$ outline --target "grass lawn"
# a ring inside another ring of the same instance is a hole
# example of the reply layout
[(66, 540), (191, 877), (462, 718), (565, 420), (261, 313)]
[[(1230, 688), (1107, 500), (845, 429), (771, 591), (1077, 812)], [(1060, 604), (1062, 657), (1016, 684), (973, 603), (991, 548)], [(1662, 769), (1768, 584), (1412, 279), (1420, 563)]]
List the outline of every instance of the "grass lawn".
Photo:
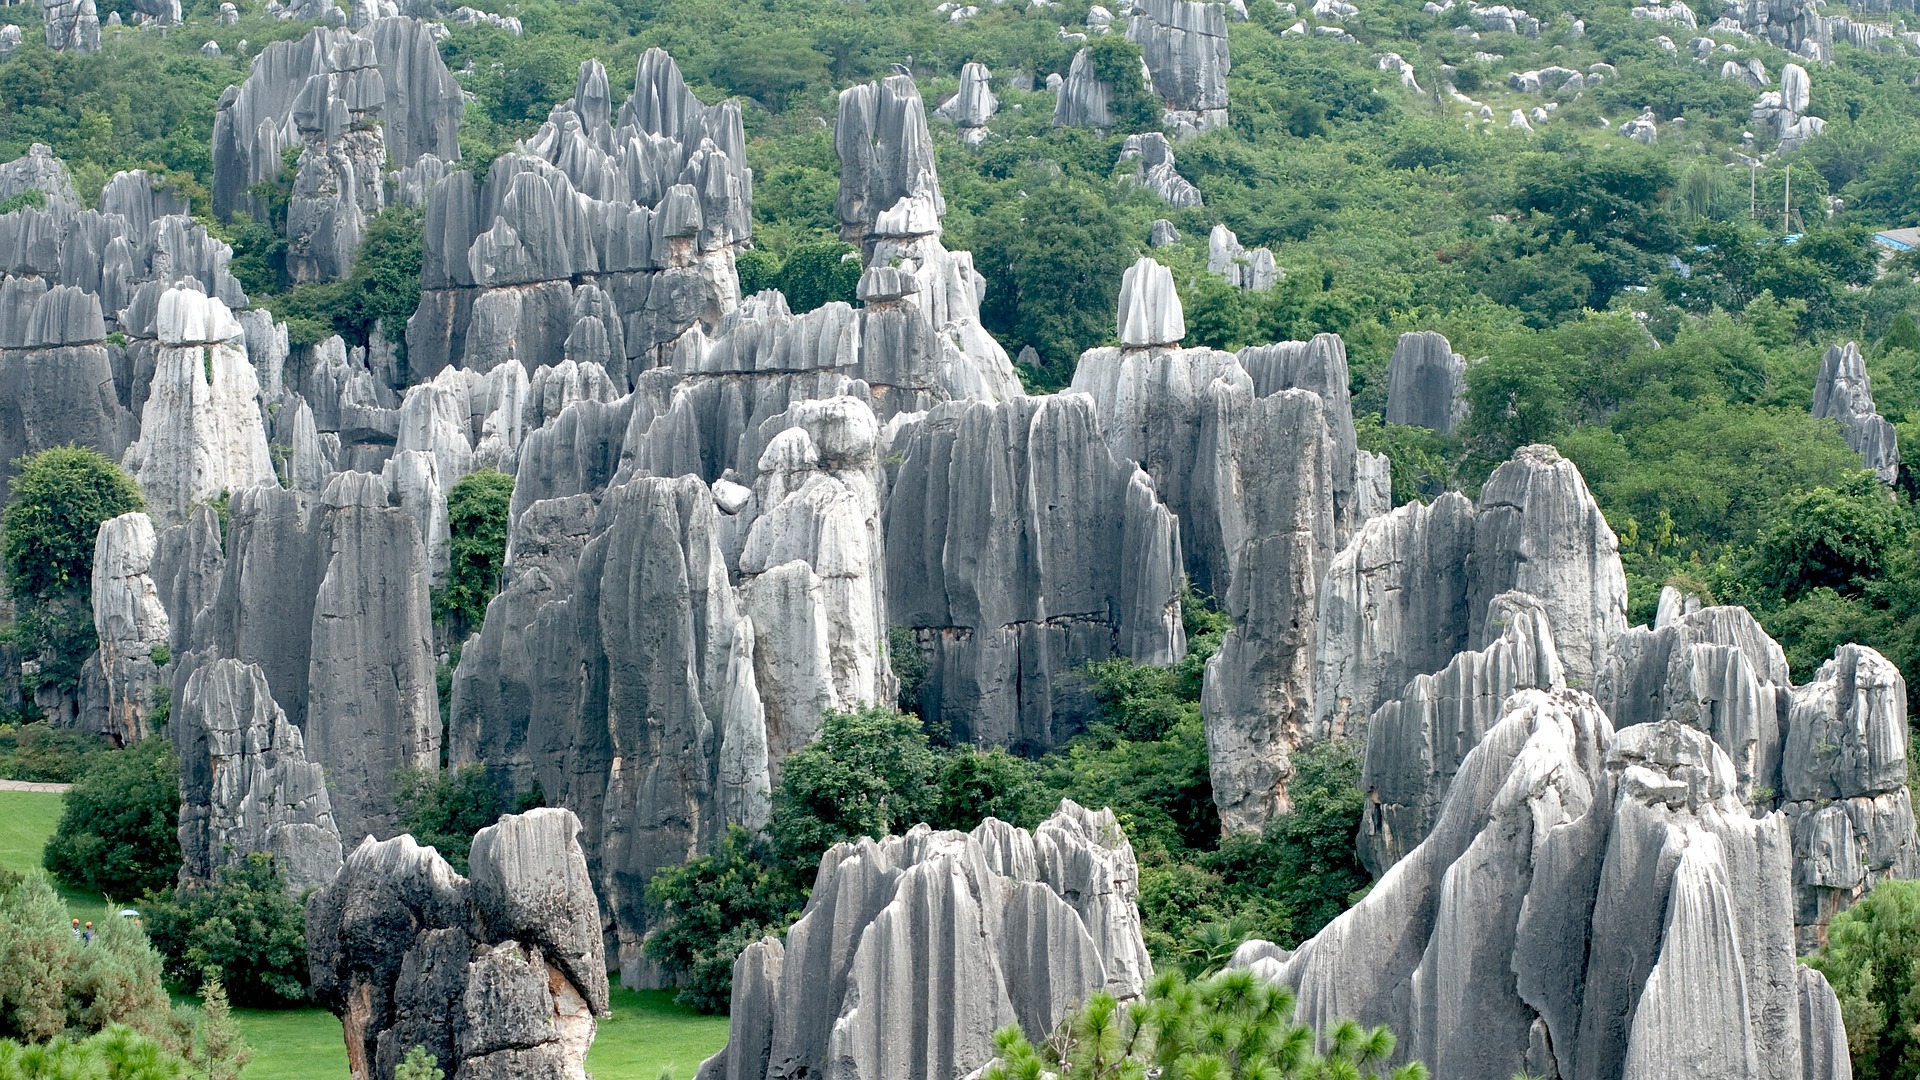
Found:
[[(668, 1069), (676, 1080), (690, 1080), (700, 1062), (726, 1044), (727, 1018), (704, 1016), (673, 1003), (672, 992), (613, 990), (612, 1016), (602, 1021), (587, 1064), (597, 1080), (656, 1080)], [(290, 1010), (235, 1010), (244, 1037), (256, 1056), (244, 1072), (245, 1080), (321, 1080), (348, 1076), (341, 1024), (331, 1013), (318, 1008)], [(57, 825), (63, 808), (60, 794), (0, 791), (0, 868), (23, 873), (41, 873), (41, 852)], [(55, 884), (71, 912), (83, 919), (100, 917), (103, 899)]]
[[(0, 791), (0, 868), (19, 873), (43, 873), (41, 858), (43, 849), (57, 826), (63, 810), (63, 796), (51, 793)], [(53, 882), (55, 888), (74, 917), (90, 920), (101, 917), (105, 902), (103, 898)]]

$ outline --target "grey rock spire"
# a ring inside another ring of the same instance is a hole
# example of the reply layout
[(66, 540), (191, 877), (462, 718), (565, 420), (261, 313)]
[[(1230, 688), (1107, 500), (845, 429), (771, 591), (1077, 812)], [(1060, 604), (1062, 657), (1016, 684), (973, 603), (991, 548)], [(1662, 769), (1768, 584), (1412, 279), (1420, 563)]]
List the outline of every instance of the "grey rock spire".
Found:
[(1813, 416), (1837, 420), (1849, 445), (1860, 453), (1867, 468), (1873, 469), (1885, 483), (1892, 484), (1898, 476), (1899, 457), (1894, 427), (1877, 413), (1872, 396), (1871, 383), (1858, 344), (1850, 342), (1827, 349), (1815, 386)]
[(1465, 414), (1465, 359), (1454, 352), (1445, 337), (1431, 330), (1402, 334), (1397, 343), (1389, 365), (1389, 386), (1386, 419), (1388, 423), (1424, 427), (1443, 434), (1451, 434)]

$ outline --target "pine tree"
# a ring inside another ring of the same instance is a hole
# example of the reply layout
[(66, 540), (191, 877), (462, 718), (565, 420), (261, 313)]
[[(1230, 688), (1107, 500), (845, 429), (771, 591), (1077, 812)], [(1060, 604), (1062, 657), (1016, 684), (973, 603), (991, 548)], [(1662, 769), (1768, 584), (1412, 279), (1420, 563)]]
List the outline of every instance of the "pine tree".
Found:
[(217, 972), (209, 971), (202, 984), (199, 1049), (194, 1063), (207, 1074), (208, 1080), (238, 1080), (244, 1067), (253, 1057), (252, 1051), (242, 1037), (231, 1011), (228, 998)]

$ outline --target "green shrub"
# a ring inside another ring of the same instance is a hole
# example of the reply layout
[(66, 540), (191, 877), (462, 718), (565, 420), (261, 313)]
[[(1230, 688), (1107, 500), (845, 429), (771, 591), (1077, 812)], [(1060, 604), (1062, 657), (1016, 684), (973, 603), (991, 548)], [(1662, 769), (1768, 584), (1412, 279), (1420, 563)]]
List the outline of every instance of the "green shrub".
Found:
[(46, 879), (36, 875), (0, 881), (0, 1037), (41, 1044), (64, 1035), (75, 1038), (121, 1023), (174, 1051), (182, 1043), (161, 980), (161, 958), (151, 947), (138, 924), (103, 907), (93, 921), (93, 939), (85, 944), (73, 931), (67, 909)]
[(419, 843), (436, 848), (454, 869), (464, 875), (467, 871), (472, 838), (478, 831), (495, 823), (507, 808), (482, 765), (470, 764), (452, 770), (404, 769), (396, 775), (395, 794), (404, 827)]
[[(1149, 984), (1143, 999), (1123, 1005), (1101, 990), (1067, 1016), (1038, 1050), (1017, 1027), (1008, 1027), (995, 1034), (1000, 1056), (984, 1072), (985, 1080), (1032, 1080), (1046, 1071), (1064, 1076), (1116, 1079), (1154, 1075), (1213, 1080), (1284, 1080), (1329, 1077), (1375, 1080), (1396, 1046), (1395, 1036), (1383, 1025), (1369, 1029), (1345, 1019), (1318, 1033), (1295, 1020), (1295, 994), (1290, 988), (1266, 982), (1241, 969), (1191, 983), (1172, 971), (1159, 973)], [(1428, 1069), (1415, 1061), (1392, 1071), (1391, 1080), (1426, 1080)]]
[(112, 752), (109, 744), (98, 736), (42, 723), (27, 723), (18, 725), (0, 725), (0, 778), (26, 782), (71, 783), (77, 781), (102, 754)]
[(269, 854), (254, 852), (241, 864), (219, 868), (212, 880), (149, 894), (142, 907), (152, 941), (165, 957), (167, 975), (190, 989), (219, 985), (239, 1006), (276, 1007), (298, 1003), (306, 997), (307, 966), (303, 902), (289, 895), (285, 873)]
[[(187, 1080), (194, 1075), (189, 1062), (165, 1046), (123, 1025), (115, 1025), (77, 1042), (64, 1035), (44, 1044), (23, 1044), (9, 1040), (0, 1041), (0, 1080)], [(210, 1073), (211, 1080), (228, 1080), (238, 1073)]]
[(182, 863), (177, 837), (179, 769), (173, 748), (165, 738), (152, 737), (125, 749), (97, 756), (93, 767), (66, 792), (63, 816), (44, 852), (44, 865), (59, 879), (75, 887), (119, 899), (130, 899), (171, 885)]
[(450, 540), (450, 566), (446, 584), (435, 596), (436, 615), (447, 625), (451, 637), (457, 641), (481, 626), (487, 605), (500, 587), (508, 536), (513, 478), (492, 470), (479, 470), (460, 479), (447, 493)]
[(936, 769), (935, 755), (915, 718), (880, 707), (869, 707), (852, 713), (828, 713), (814, 742), (790, 755), (783, 764), (781, 782), (773, 797), (774, 812), (771, 831), (775, 854), (797, 887), (809, 886), (823, 853), (838, 841), (901, 832), (926, 816), (929, 789)]
[(730, 1005), (732, 964), (740, 951), (765, 934), (782, 932), (805, 900), (802, 891), (775, 866), (769, 844), (734, 823), (713, 852), (657, 873), (647, 885), (646, 896), (652, 928), (645, 939), (644, 952), (664, 969), (679, 985), (678, 1001), (708, 1014), (725, 1012)]
[(1855, 1076), (1863, 1080), (1892, 1080), (1920, 1075), (1920, 881), (1882, 881), (1864, 899), (1835, 917), (1828, 928), (1828, 944), (1806, 962), (1827, 977), (1840, 1001)]
[(4, 560), (6, 583), (16, 597), (44, 600), (86, 590), (91, 580), (96, 539), (101, 522), (144, 507), (138, 486), (116, 463), (92, 449), (69, 446), (50, 449), (16, 462), (19, 472), (12, 483), (0, 536), (0, 559)]
[(439, 1067), (438, 1060), (422, 1046), (415, 1046), (410, 1049), (395, 1070), (394, 1080), (444, 1080), (445, 1074)]

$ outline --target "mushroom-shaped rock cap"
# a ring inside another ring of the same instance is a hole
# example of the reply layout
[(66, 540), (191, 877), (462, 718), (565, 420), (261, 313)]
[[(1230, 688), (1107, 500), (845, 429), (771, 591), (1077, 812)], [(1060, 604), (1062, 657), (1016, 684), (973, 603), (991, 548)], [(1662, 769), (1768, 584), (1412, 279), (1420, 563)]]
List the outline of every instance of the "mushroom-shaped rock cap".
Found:
[(161, 296), (156, 324), (157, 336), (164, 346), (210, 344), (234, 340), (242, 336), (242, 328), (226, 305), (218, 299), (190, 289), (176, 287), (167, 289)]
[(569, 809), (541, 808), (517, 815), (507, 815), (475, 835), (470, 862), (473, 903), (490, 936), (540, 944), (549, 961), (567, 975), (595, 1012), (604, 1015), (609, 1007), (601, 917), (584, 853), (578, 841), (580, 821)]
[(1169, 270), (1151, 258), (1143, 257), (1125, 272), (1120, 291), (1117, 330), (1124, 347), (1147, 347), (1178, 344), (1185, 336), (1184, 316)]

